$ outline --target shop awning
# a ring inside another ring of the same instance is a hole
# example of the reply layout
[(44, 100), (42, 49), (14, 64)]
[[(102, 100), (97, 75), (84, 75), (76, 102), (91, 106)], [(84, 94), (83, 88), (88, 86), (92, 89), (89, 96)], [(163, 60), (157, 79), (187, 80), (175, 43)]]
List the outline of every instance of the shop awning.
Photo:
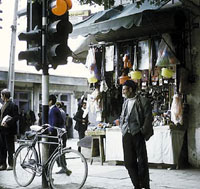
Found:
[(132, 38), (136, 37), (140, 35), (147, 35), (158, 32), (161, 32), (165, 30), (171, 29), (175, 27), (174, 18), (174, 14), (170, 14), (172, 6), (173, 9), (179, 7), (181, 3), (177, 3), (168, 5), (164, 5), (162, 4), (158, 6), (149, 4), (146, 0), (138, 9), (136, 6), (136, 4), (120, 5), (111, 9), (99, 12), (91, 16), (87, 19), (73, 26), (73, 31), (70, 37), (75, 37), (79, 35), (86, 36), (93, 35), (97, 41), (113, 41), (125, 39)]
[[(174, 3), (170, 2), (166, 4), (162, 4), (158, 6), (152, 5), (146, 0), (138, 9), (135, 4), (121, 5), (107, 10), (98, 12), (83, 21), (78, 23), (73, 26), (73, 31), (70, 35), (69, 45), (73, 52), (74, 61), (80, 62), (84, 62), (89, 48), (89, 44), (95, 44), (102, 41), (107, 42), (117, 42), (125, 40), (135, 39), (139, 40), (145, 37), (156, 36), (169, 32), (177, 31), (177, 27), (178, 28), (184, 27), (185, 21), (185, 15), (183, 11), (184, 10), (181, 1), (175, 0)], [(77, 40), (81, 43), (77, 46)], [(80, 37), (81, 35), (81, 40), (78, 40)]]

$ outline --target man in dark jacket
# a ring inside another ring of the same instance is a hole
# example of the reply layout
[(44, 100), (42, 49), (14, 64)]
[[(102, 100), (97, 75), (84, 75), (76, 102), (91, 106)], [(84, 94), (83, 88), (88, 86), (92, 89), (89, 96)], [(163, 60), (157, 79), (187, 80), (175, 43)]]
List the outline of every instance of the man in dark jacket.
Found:
[(127, 80), (123, 85), (122, 94), (126, 99), (124, 103), (122, 108), (122, 112), (120, 118), (120, 125), (122, 132), (123, 138), (123, 142), (124, 160), (125, 166), (128, 171), (130, 177), (135, 189), (140, 189), (144, 188), (146, 189), (150, 189), (149, 180), (149, 172), (147, 154), (146, 145), (145, 140), (147, 140), (153, 135), (152, 120), (152, 108), (149, 100), (143, 97), (136, 94), (137, 85), (131, 80)]
[[(64, 128), (64, 121), (62, 117), (61, 113), (59, 109), (56, 105), (56, 100), (57, 100), (55, 95), (50, 95), (49, 98), (49, 109), (48, 122), (50, 126), (51, 126), (49, 130), (49, 134), (52, 136), (57, 136), (57, 133), (55, 129), (53, 129), (54, 125), (55, 127)], [(72, 172), (67, 167), (67, 163), (63, 157), (61, 157), (61, 162), (57, 162), (59, 167), (61, 167), (61, 169), (57, 172), (55, 173), (60, 174), (65, 173), (69, 176)], [(49, 151), (49, 156), (54, 152), (57, 146), (57, 144), (50, 144)], [(50, 142), (58, 143), (57, 138), (53, 138), (49, 139), (49, 143)], [(63, 136), (63, 142), (67, 143), (66, 142), (66, 136)], [(64, 146), (66, 145), (65, 143)]]
[[(64, 121), (63, 119), (60, 111), (56, 105), (56, 96), (54, 95), (50, 95), (49, 98), (49, 109), (48, 122), (51, 127), (50, 126), (49, 131), (50, 135), (55, 136), (57, 136), (57, 133), (55, 129), (53, 129), (54, 125), (56, 127), (62, 128), (63, 126)], [(57, 146), (56, 144), (51, 144), (49, 150), (49, 155), (51, 155), (53, 153)], [(57, 142), (57, 139), (51, 138), (53, 139), (50, 139), (51, 142)]]
[[(10, 91), (7, 89), (3, 89), (1, 92), (1, 99), (2, 99), (4, 103), (1, 109), (1, 113), (0, 122), (1, 126), (0, 127), (0, 170), (5, 170), (7, 167), (7, 170), (12, 170), (13, 168), (13, 154), (15, 150), (14, 147), (14, 135), (17, 134), (17, 122), (19, 118), (18, 109), (17, 105), (16, 105), (11, 101), (10, 96)], [(7, 155), (8, 157), (8, 169), (7, 166)]]
[[(87, 103), (86, 105), (86, 102), (83, 102), (81, 106), (81, 109), (80, 107), (73, 119), (77, 122), (76, 123), (74, 129), (78, 131), (79, 136), (79, 140), (85, 137), (85, 131), (87, 130), (88, 124), (88, 113), (86, 107)], [(81, 149), (79, 146), (78, 150), (80, 151)]]

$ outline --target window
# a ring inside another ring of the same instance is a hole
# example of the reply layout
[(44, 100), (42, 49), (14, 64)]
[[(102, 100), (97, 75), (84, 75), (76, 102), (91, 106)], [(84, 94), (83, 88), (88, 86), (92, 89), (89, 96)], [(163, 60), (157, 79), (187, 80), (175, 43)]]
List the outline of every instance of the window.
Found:
[(60, 97), (61, 101), (68, 101), (68, 95), (61, 95)]
[(26, 99), (27, 101), (28, 97), (28, 93), (19, 93), (19, 99)]

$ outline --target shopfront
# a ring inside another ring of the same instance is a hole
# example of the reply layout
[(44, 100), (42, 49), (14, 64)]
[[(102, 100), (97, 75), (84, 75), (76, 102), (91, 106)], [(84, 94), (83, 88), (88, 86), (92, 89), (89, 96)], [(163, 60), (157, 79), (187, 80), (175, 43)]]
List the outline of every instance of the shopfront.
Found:
[[(188, 26), (188, 12), (179, 5), (165, 5), (157, 9), (146, 4), (139, 11), (132, 5), (120, 6), (106, 11), (106, 13), (98, 17), (96, 21), (88, 27), (87, 35), (93, 35), (99, 43), (88, 45), (88, 54), (86, 60), (86, 65), (91, 73), (88, 77), (88, 82), (93, 92), (87, 97), (90, 112), (96, 119), (93, 127), (89, 127), (88, 135), (95, 136), (101, 131), (105, 131), (104, 147), (105, 161), (123, 161), (122, 138), (120, 129), (118, 126), (118, 121), (121, 111), (122, 104), (124, 100), (121, 94), (122, 84), (128, 79), (134, 80), (138, 86), (138, 93), (149, 98), (153, 108), (153, 113), (154, 119), (153, 123), (154, 129), (154, 134), (147, 143), (147, 147), (149, 163), (159, 163), (174, 165), (179, 165), (179, 161), (186, 142), (187, 126), (187, 113), (188, 109), (187, 100), (187, 60), (188, 52), (185, 47), (189, 39)], [(75, 34), (77, 34), (81, 27), (77, 29), (75, 25)], [(82, 33), (86, 32), (82, 24)], [(133, 13), (135, 9), (138, 11)], [(101, 20), (99, 24), (96, 23)]]

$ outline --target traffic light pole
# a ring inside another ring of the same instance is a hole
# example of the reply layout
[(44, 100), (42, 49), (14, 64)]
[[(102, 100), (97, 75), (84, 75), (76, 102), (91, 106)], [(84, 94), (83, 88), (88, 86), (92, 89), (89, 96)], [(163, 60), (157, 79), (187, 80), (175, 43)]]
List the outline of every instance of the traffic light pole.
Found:
[[(42, 47), (41, 52), (42, 59), (41, 57), (42, 63), (43, 72), (42, 77), (42, 114), (43, 124), (46, 123), (48, 123), (48, 112), (49, 108), (48, 104), (49, 88), (49, 77), (47, 59), (47, 50), (46, 46), (47, 42), (46, 42), (47, 24), (47, 2), (46, 0), (42, 0)], [(45, 162), (47, 161), (48, 157), (48, 148), (47, 144), (43, 144), (42, 155), (42, 161)], [(42, 179), (42, 188), (48, 188), (48, 183), (46, 179), (46, 171), (48, 170), (43, 170)], [(47, 139), (45, 138), (43, 140), (45, 143)]]

